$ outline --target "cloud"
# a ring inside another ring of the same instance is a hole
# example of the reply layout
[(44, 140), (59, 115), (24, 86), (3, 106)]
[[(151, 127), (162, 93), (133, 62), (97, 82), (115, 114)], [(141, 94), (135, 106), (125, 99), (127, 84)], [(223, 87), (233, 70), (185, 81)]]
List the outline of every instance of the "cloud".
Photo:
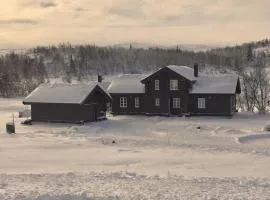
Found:
[[(212, 41), (239, 41), (264, 38), (269, 35), (270, 11), (269, 13), (270, 0), (230, 0), (226, 1), (222, 0), (9, 0), (1, 2), (0, 11), (0, 24), (1, 28), (0, 35), (0, 41), (6, 41), (2, 38), (9, 38), (11, 43), (15, 42), (25, 41), (34, 45), (40, 41), (47, 43), (64, 41), (77, 42), (99, 42), (103, 44), (108, 43), (119, 43), (123, 41), (153, 42), (160, 43), (186, 42), (193, 41), (199, 42)], [(82, 38), (77, 36), (83, 34)]]
[[(133, 15), (133, 9), (120, 7), (116, 5), (115, 6), (111, 13), (116, 14), (122, 18), (127, 17), (136, 21), (115, 20), (113, 23), (107, 24), (107, 28), (126, 28), (139, 27), (143, 28), (152, 27), (179, 27), (199, 26), (219, 24), (225, 24), (238, 22), (241, 23), (253, 23), (265, 21), (270, 21), (270, 12), (266, 11), (264, 7), (256, 2), (240, 0), (236, 3), (227, 1), (213, 0), (206, 0), (198, 2), (193, 0), (180, 4), (178, 0), (167, 0), (166, 3), (162, 0), (158, 0), (154, 4), (139, 4), (140, 6)], [(270, 5), (269, 1), (265, 1), (265, 3)]]
[(109, 14), (115, 15), (121, 17), (133, 19), (141, 19), (145, 17), (145, 15), (139, 10), (135, 10), (132, 8), (114, 8), (116, 7), (109, 9)]
[(4, 25), (13, 24), (17, 24), (28, 25), (26, 24), (31, 25), (35, 25), (39, 24), (39, 22), (35, 20), (27, 19), (8, 19), (6, 20), (0, 20), (0, 24), (6, 24)]
[(55, 2), (57, 1), (51, 0), (38, 0), (40, 1), (36, 0), (24, 0), (21, 4), (22, 6), (27, 7), (34, 7), (47, 8), (56, 7), (59, 5)]
[(109, 8), (107, 11), (108, 14), (120, 17), (132, 19), (136, 20), (137, 19), (142, 19), (146, 17), (145, 13), (143, 11), (143, 7), (145, 4), (144, 0), (129, 1), (125, 1), (123, 0), (124, 1), (119, 1)]
[(40, 3), (40, 7), (43, 8), (57, 7), (57, 3), (53, 1), (41, 1)]
[(81, 7), (78, 7), (74, 9), (76, 12), (85, 12), (89, 10)]

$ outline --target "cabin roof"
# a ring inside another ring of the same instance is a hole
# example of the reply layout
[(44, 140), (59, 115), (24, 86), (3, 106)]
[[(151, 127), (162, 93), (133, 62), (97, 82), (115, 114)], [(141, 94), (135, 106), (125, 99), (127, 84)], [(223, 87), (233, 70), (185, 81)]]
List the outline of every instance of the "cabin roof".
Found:
[(168, 66), (161, 68), (153, 73), (150, 74), (144, 77), (145, 78), (140, 81), (143, 83), (144, 83), (148, 80), (152, 78), (154, 76), (161, 71), (165, 69), (168, 69), (172, 71), (181, 76), (190, 81), (195, 81), (196, 79), (196, 77), (194, 77), (194, 72), (193, 68), (192, 68), (185, 66), (169, 65)]
[(103, 90), (107, 91), (108, 87), (110, 86), (111, 82), (99, 82), (101, 83), (97, 83), (102, 87)]
[(100, 84), (101, 83), (94, 82), (90, 82), (87, 84), (62, 84), (64, 83), (58, 84), (43, 84), (39, 85), (36, 89), (25, 98), (23, 102), (24, 104), (39, 103), (52, 103), (73, 104), (82, 104), (86, 98), (90, 95), (93, 90), (98, 87), (109, 97), (111, 98), (109, 94), (103, 88)]
[(119, 76), (112, 81), (107, 91), (110, 93), (137, 93), (135, 94), (145, 93), (145, 88), (144, 84), (140, 83), (142, 82), (140, 81), (146, 77), (146, 75), (138, 74), (126, 74)]
[(168, 68), (180, 75), (189, 80), (192, 81), (196, 80), (196, 77), (194, 77), (194, 72), (193, 68), (192, 68), (185, 66), (170, 65), (166, 67)]
[(237, 75), (232, 74), (218, 75), (202, 75), (202, 74), (198, 77), (197, 78), (195, 83), (194, 83), (190, 92), (190, 94), (235, 94), (239, 83), (239, 79)]

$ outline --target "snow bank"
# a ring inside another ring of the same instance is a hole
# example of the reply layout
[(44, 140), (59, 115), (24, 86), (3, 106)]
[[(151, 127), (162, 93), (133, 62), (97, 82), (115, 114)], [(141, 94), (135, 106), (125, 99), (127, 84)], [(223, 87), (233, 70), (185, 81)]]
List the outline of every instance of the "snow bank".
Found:
[[(270, 193), (270, 154), (269, 143), (263, 147), (253, 141), (268, 142), (268, 134), (258, 132), (269, 122), (270, 116), (245, 113), (238, 113), (234, 118), (216, 117), (192, 117), (188, 118), (174, 117), (120, 116), (111, 117), (107, 120), (78, 126), (71, 124), (35, 123), (31, 126), (22, 126), (20, 123), (22, 119), (15, 117), (17, 135), (0, 134), (0, 200), (32, 200), (37, 199), (70, 200), (74, 199), (83, 200), (89, 199), (93, 200), (160, 199), (164, 200), (185, 199), (199, 200), (206, 199), (251, 199), (269, 199)], [(11, 114), (23, 108), (21, 100), (0, 99), (0, 124), (2, 129), (7, 121), (12, 119)], [(241, 144), (235, 142), (235, 137), (240, 138)], [(257, 132), (258, 134), (248, 134)]]
[(256, 140), (259, 140), (270, 139), (270, 133), (268, 132), (263, 132), (261, 133), (253, 134), (245, 136), (239, 137), (237, 139), (238, 142), (241, 143), (250, 143)]
[(163, 178), (156, 176), (147, 177), (143, 176), (134, 176), (122, 178), (122, 172), (118, 173), (105, 173), (99, 174), (95, 173), (79, 174), (65, 174), (21, 175), (3, 175), (9, 180), (9, 184), (5, 188), (5, 192), (0, 192), (0, 199), (3, 200), (125, 200), (129, 199), (160, 200), (217, 200), (240, 200), (238, 199), (252, 200), (256, 199), (265, 200), (269, 199), (270, 193), (270, 179), (243, 178), (225, 178), (221, 179), (213, 178), (198, 178), (186, 179), (183, 177), (175, 176), (168, 174), (168, 176)]

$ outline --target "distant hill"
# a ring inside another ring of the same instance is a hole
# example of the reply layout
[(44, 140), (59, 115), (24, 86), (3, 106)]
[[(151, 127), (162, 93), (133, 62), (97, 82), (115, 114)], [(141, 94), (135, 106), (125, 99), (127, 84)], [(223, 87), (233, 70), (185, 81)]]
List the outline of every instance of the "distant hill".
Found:
[(71, 80), (75, 80), (79, 82), (87, 80), (92, 77), (96, 78), (97, 74), (100, 73), (105, 76), (111, 76), (119, 74), (136, 73), (144, 73), (156, 70), (162, 67), (173, 64), (176, 65), (184, 65), (192, 67), (195, 62), (199, 64), (200, 70), (207, 71), (225, 73), (237, 73), (248, 67), (254, 61), (265, 59), (266, 67), (270, 67), (270, 56), (269, 52), (270, 40), (267, 39), (256, 42), (252, 42), (234, 46), (224, 47), (218, 47), (207, 45), (188, 45), (160, 46), (138, 43), (125, 43), (112, 46), (80, 45), (72, 45), (68, 43), (48, 46), (40, 46), (30, 49), (4, 49), (0, 50), (0, 95), (4, 96), (17, 95), (23, 95), (33, 90), (38, 84), (52, 80), (61, 80), (64, 82), (71, 82)]
[(159, 45), (143, 43), (119, 43), (121, 44), (117, 44), (113, 45), (113, 47), (117, 47), (128, 48), (133, 47), (131, 48), (144, 49), (154, 48), (165, 49), (174, 49), (178, 48), (182, 50), (189, 51), (199, 52), (200, 51), (206, 51), (215, 48), (221, 48), (226, 46), (224, 45), (217, 45), (199, 44), (187, 44), (169, 45)]

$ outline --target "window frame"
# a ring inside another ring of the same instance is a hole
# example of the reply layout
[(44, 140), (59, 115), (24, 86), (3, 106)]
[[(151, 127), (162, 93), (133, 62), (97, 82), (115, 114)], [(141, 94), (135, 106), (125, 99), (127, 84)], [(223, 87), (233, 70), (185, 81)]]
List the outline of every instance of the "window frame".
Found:
[(127, 99), (127, 97), (120, 97), (120, 108), (127, 108), (128, 104)]
[(134, 100), (134, 106), (135, 108), (139, 108), (140, 106), (140, 98), (139, 97), (135, 97)]
[(155, 85), (155, 90), (158, 91), (160, 90), (160, 83), (158, 79), (155, 79), (154, 83)]
[(198, 109), (206, 109), (206, 98), (202, 97), (198, 97), (197, 104)]
[(160, 106), (160, 98), (155, 98), (155, 106), (158, 107)]
[(170, 79), (170, 89), (171, 91), (175, 91), (178, 90), (179, 86), (179, 81), (176, 79)]
[(173, 99), (173, 109), (180, 109), (181, 107), (181, 99), (182, 98), (176, 97), (174, 98)]

